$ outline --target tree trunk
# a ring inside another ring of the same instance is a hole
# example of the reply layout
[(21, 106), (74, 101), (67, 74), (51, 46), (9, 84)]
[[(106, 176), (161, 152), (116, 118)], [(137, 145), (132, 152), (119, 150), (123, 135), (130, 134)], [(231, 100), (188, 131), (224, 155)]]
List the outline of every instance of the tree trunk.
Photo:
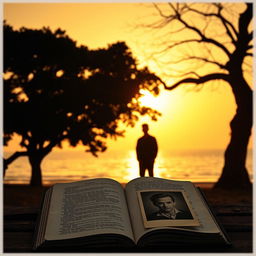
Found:
[(233, 119), (230, 124), (231, 130), (231, 137), (230, 142), (225, 152), (225, 161), (221, 176), (215, 186), (215, 188), (232, 189), (251, 189), (252, 185), (246, 168), (246, 163), (247, 149), (252, 127), (252, 104), (253, 102), (252, 91), (245, 81), (240, 79), (236, 80), (234, 78), (231, 84), (236, 101), (237, 105), (237, 110), (235, 115)]
[(30, 183), (31, 186), (42, 186), (42, 177), (41, 164), (43, 157), (44, 156), (37, 154), (39, 153), (33, 153), (28, 156), (31, 167), (32, 173)]

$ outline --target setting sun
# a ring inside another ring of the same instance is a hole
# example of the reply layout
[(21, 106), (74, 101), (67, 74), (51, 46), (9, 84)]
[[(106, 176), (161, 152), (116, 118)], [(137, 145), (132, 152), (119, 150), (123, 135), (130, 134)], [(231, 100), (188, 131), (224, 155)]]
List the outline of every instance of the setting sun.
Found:
[[(68, 142), (64, 140), (62, 150), (56, 147), (45, 161), (44, 179), (46, 180), (50, 171), (54, 171), (54, 179), (66, 171), (66, 176), (71, 170), (77, 173), (69, 176), (75, 179), (93, 176), (111, 176), (123, 182), (138, 176), (138, 164), (135, 154), (135, 147), (137, 139), (142, 136), (141, 123), (148, 123), (150, 128), (149, 133), (156, 137), (159, 147), (159, 153), (155, 167), (156, 176), (176, 179), (180, 178), (192, 179), (188, 170), (199, 170), (199, 164), (196, 168), (190, 167), (196, 164), (195, 157), (185, 165), (184, 160), (189, 158), (181, 155), (174, 158), (174, 152), (178, 151), (219, 150), (208, 173), (204, 175), (207, 166), (203, 166), (201, 174), (197, 176), (195, 180), (216, 180), (219, 174), (213, 173), (221, 170), (224, 151), (230, 139), (230, 123), (236, 111), (236, 104), (230, 87), (220, 81), (212, 84), (208, 83), (196, 91), (188, 84), (171, 91), (165, 90), (161, 85), (159, 95), (155, 96), (146, 90), (140, 89), (141, 96), (139, 100), (142, 106), (149, 107), (161, 113), (156, 122), (151, 120), (148, 115), (138, 116), (138, 120), (132, 128), (124, 123), (119, 124), (120, 130), (125, 130), (124, 137), (119, 137), (115, 140), (108, 137), (106, 139), (108, 150), (96, 158), (84, 153), (84, 148), (81, 144), (75, 148), (69, 146)], [(139, 29), (136, 25), (146, 23), (145, 18), (150, 23), (153, 19), (154, 6), (150, 3), (25, 3), (4, 3), (4, 20), (16, 29), (23, 27), (34, 29), (40, 29), (44, 27), (48, 27), (53, 30), (60, 28), (66, 31), (67, 35), (76, 41), (77, 45), (83, 45), (92, 50), (96, 50), (117, 42), (125, 42), (130, 49), (132, 54), (136, 58), (139, 67), (146, 67), (158, 76), (169, 86), (173, 84), (176, 78), (180, 79), (179, 72), (189, 68), (181, 62), (175, 60), (179, 57), (178, 53), (171, 56), (176, 65), (169, 66), (170, 57), (164, 57), (158, 62), (150, 53), (155, 50), (161, 45), (161, 38), (157, 37), (160, 42), (155, 41), (151, 32), (143, 28)], [(6, 182), (17, 177), (21, 178), (30, 175), (28, 162), (24, 167), (24, 158), (10, 167), (5, 178)], [(15, 136), (5, 149), (5, 156), (21, 149), (19, 145), (21, 139)], [(110, 165), (112, 157), (118, 163)], [(58, 70), (56, 76), (62, 76), (62, 71)], [(202, 65), (201, 72), (205, 68), (209, 72), (208, 67)], [(65, 158), (63, 154), (70, 154), (72, 150), (73, 154)], [(82, 158), (75, 159), (80, 152)], [(248, 147), (252, 149), (252, 139)], [(170, 76), (166, 69), (171, 68)], [(85, 163), (78, 166), (74, 163)], [(89, 158), (92, 164), (88, 165)], [(216, 175), (211, 177), (209, 173)], [(108, 170), (104, 169), (109, 165)], [(123, 172), (119, 173), (122, 167)], [(56, 154), (59, 158), (57, 162)]]
[(165, 101), (167, 100), (163, 100), (163, 97), (159, 96), (161, 95), (155, 96), (148, 91), (141, 89), (140, 92), (143, 96), (139, 100), (142, 106), (146, 106), (157, 110), (165, 108), (168, 102)]

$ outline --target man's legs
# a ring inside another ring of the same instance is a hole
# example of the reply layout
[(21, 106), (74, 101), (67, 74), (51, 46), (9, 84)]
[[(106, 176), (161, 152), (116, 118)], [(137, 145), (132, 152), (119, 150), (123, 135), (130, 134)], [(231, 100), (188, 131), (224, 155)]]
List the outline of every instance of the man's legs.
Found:
[(155, 176), (153, 175), (153, 171), (154, 161), (149, 161), (151, 162), (148, 162), (147, 166), (148, 172), (150, 177), (151, 177)]
[(139, 164), (140, 173), (140, 177), (144, 177), (145, 175), (145, 173), (146, 167), (144, 162), (140, 161)]

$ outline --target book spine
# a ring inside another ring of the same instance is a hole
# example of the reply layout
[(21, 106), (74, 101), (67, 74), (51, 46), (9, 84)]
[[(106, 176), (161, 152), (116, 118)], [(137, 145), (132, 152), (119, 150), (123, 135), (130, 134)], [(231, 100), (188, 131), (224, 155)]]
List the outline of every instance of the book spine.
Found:
[(52, 188), (49, 188), (45, 193), (41, 202), (40, 213), (39, 213), (36, 221), (36, 225), (34, 234), (33, 243), (33, 250), (37, 250), (38, 247), (43, 243), (44, 239), (45, 232), (48, 215), (51, 198), (52, 192)]

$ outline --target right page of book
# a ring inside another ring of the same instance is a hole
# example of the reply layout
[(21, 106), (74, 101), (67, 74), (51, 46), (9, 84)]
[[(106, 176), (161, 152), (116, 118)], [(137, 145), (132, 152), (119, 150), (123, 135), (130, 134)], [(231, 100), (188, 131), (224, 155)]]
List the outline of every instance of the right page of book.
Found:
[[(128, 206), (130, 213), (133, 230), (136, 242), (137, 242), (142, 235), (153, 230), (166, 228), (171, 229), (175, 229), (186, 230), (194, 232), (211, 233), (219, 233), (220, 231), (200, 195), (197, 188), (190, 182), (186, 181), (175, 181), (151, 177), (143, 177), (130, 181), (126, 186), (126, 194)], [(176, 207), (167, 218), (168, 213), (166, 209), (169, 207), (168, 205), (167, 198)]]

